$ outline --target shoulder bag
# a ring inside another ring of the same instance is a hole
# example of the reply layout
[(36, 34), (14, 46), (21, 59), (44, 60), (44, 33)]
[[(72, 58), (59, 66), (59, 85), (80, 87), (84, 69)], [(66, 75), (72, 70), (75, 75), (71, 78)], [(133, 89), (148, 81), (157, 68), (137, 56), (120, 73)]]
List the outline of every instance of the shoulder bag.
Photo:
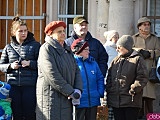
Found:
[(152, 66), (149, 72), (149, 81), (152, 83), (160, 83), (160, 81), (157, 76), (157, 72), (156, 74), (157, 70), (156, 72), (157, 68), (156, 63), (156, 57), (155, 52), (154, 50), (153, 61)]

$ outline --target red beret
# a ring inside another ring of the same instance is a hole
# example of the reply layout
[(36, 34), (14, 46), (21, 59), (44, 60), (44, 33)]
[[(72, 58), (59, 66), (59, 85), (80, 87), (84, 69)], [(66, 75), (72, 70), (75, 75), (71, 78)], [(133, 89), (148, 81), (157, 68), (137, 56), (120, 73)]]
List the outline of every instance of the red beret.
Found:
[(61, 21), (54, 21), (50, 22), (45, 28), (45, 31), (44, 31), (46, 35), (51, 35), (52, 32), (57, 28), (61, 26), (65, 28), (66, 28), (66, 26), (65, 22)]
[(88, 42), (85, 41), (81, 38), (77, 38), (79, 39), (74, 40), (71, 46), (71, 48), (73, 52), (73, 53), (80, 54), (85, 48), (89, 46)]

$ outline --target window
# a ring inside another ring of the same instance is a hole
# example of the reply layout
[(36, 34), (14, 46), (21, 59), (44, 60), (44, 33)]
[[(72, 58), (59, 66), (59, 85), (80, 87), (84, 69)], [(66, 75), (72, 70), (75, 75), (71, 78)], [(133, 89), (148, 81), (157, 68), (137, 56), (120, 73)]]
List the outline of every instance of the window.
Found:
[(147, 8), (146, 16), (150, 19), (151, 19), (152, 24), (151, 28), (153, 33), (155, 33), (159, 38), (160, 36), (160, 0), (146, 0)]
[(73, 29), (73, 25), (72, 24), (73, 18), (77, 16), (78, 15), (85, 15), (83, 16), (87, 17), (88, 11), (88, 0), (58, 0), (58, 19), (66, 22), (67, 24), (67, 28), (66, 33), (68, 38), (69, 37)]

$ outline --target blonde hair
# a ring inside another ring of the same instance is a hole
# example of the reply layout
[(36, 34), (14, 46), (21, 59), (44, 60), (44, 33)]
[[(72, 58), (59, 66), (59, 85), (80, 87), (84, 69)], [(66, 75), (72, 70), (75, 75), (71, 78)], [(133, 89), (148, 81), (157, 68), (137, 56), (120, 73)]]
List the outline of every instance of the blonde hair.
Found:
[(13, 20), (11, 28), (11, 35), (14, 36), (16, 36), (14, 34), (16, 30), (17, 30), (19, 26), (26, 26), (27, 28), (27, 24), (23, 21), (20, 19), (19, 15), (17, 15), (11, 20)]

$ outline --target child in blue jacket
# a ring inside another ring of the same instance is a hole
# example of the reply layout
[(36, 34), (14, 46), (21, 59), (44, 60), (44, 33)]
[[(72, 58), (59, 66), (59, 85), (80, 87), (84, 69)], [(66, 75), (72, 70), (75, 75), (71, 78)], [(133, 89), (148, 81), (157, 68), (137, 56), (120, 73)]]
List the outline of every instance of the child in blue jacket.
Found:
[(100, 98), (103, 98), (104, 96), (104, 77), (100, 70), (98, 65), (94, 58), (89, 55), (89, 46), (88, 42), (84, 41), (84, 40), (80, 38), (75, 40), (74, 41), (71, 46), (71, 48), (74, 54), (74, 56), (80, 69), (83, 82), (83, 90), (82, 95), (80, 99), (80, 106), (79, 104), (76, 108), (76, 120), (96, 120), (97, 108), (100, 104)]
[(1, 82), (0, 80), (0, 120), (11, 120), (12, 111), (11, 106), (11, 99), (9, 97), (9, 92), (11, 88), (12, 87), (8, 84), (4, 82)]

